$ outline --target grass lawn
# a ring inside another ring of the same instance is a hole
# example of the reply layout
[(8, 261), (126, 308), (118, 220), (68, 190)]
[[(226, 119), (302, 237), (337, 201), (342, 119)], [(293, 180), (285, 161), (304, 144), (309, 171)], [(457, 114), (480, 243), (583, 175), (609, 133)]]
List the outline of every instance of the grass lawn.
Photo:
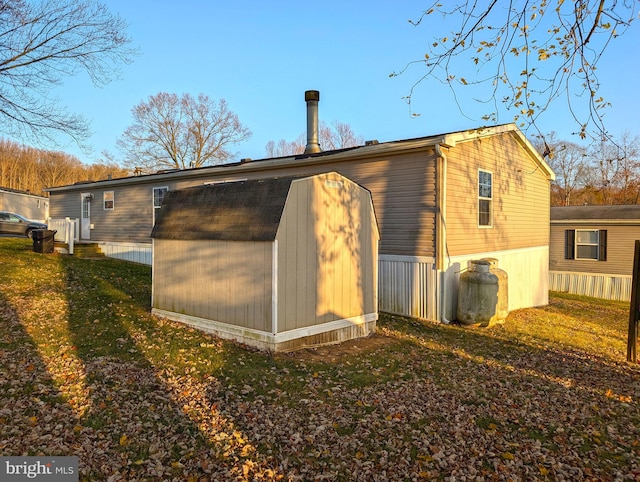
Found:
[(640, 366), (625, 363), (629, 305), (553, 293), (548, 307), (514, 311), (503, 326), (480, 329), (436, 324), (382, 314), (376, 335), (364, 340), (275, 356), (250, 350), (150, 315), (150, 267), (107, 259), (90, 259), (33, 253), (30, 240), (0, 238), (0, 455), (78, 455), (81, 480), (345, 480), (640, 480)]

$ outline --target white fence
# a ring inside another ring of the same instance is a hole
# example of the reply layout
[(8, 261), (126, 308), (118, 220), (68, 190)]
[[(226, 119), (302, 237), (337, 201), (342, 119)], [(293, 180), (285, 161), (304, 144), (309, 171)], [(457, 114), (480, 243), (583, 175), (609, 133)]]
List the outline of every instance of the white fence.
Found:
[(48, 229), (57, 231), (55, 235), (55, 240), (66, 243), (68, 239), (73, 239), (73, 241), (78, 242), (79, 240), (79, 219), (66, 218), (62, 219), (57, 219), (47, 218)]
[(579, 272), (568, 272), (550, 271), (549, 290), (587, 296), (611, 300), (626, 301), (630, 301), (631, 295), (632, 275), (599, 274)]
[(436, 320), (436, 287), (437, 273), (434, 267), (434, 259), (425, 257), (379, 255), (378, 310), (401, 315)]
[(69, 254), (73, 254), (74, 248), (74, 243), (79, 241), (79, 218), (72, 219), (67, 217), (63, 219), (56, 219), (48, 218), (47, 223), (49, 230), (55, 230), (56, 232), (54, 237), (55, 241), (66, 243), (68, 247)]
[(97, 242), (103, 254), (108, 257), (134, 262), (148, 265), (152, 264), (152, 244), (136, 243), (125, 243)]

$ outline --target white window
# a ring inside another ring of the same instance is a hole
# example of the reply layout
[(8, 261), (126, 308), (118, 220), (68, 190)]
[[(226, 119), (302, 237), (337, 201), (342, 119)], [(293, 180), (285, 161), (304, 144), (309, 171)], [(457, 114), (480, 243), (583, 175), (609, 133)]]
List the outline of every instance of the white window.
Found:
[(599, 230), (576, 230), (575, 236), (576, 236), (575, 244), (576, 248), (576, 259), (589, 259), (598, 260), (599, 234)]
[(114, 191), (106, 191), (104, 192), (103, 193), (103, 209), (106, 210), (113, 210), (114, 208)]
[(94, 195), (91, 194), (87, 195), (83, 195), (82, 200), (82, 218), (85, 219), (89, 219), (90, 217), (90, 202), (93, 196)]
[(574, 260), (574, 259), (589, 260), (607, 261), (607, 230), (599, 230), (595, 229), (587, 230), (570, 229), (565, 231), (565, 259)]
[(163, 200), (165, 196), (168, 191), (168, 187), (154, 187), (153, 190), (153, 206), (155, 209), (159, 209), (162, 205)]
[(481, 227), (492, 227), (492, 173), (484, 170), (478, 170), (478, 225)]

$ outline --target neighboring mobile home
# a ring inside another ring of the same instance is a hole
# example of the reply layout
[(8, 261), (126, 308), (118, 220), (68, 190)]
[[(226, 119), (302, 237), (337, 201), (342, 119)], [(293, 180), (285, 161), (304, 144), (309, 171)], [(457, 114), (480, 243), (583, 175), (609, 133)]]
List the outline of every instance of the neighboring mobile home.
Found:
[(379, 247), (379, 310), (422, 318), (448, 321), (455, 317), (457, 302), (457, 279), (469, 260), (488, 257), (496, 258), (509, 277), (509, 310), (544, 305), (548, 302), (548, 265), (550, 183), (555, 175), (514, 123), (413, 139), (380, 143), (372, 141), (358, 147), (260, 160), (245, 159), (237, 163), (50, 188), (52, 217), (80, 218), (80, 240), (99, 242), (105, 254), (151, 264), (151, 231), (165, 192), (209, 183), (282, 176), (301, 176), (335, 171), (369, 190), (372, 195), (381, 237)]
[(598, 205), (594, 206), (551, 207), (550, 260), (550, 290), (616, 300), (630, 300), (635, 240), (640, 239), (640, 205)]
[(18, 214), (28, 219), (41, 222), (46, 222), (49, 215), (49, 199), (45, 197), (34, 195), (28, 192), (0, 187), (0, 211), (6, 211)]
[(199, 186), (168, 192), (153, 230), (153, 280), (152, 309), (154, 314), (183, 322), (203, 330), (259, 348), (280, 351), (347, 340), (374, 333), (377, 317), (377, 248), (379, 236), (371, 196), (367, 190), (336, 173), (327, 173), (302, 178), (282, 177)]

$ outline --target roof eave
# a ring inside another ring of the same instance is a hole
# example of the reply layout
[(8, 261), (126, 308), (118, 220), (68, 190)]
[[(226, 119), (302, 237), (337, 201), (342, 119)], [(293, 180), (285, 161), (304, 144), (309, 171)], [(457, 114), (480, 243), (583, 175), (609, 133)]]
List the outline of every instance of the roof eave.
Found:
[(301, 166), (322, 163), (330, 163), (370, 157), (377, 155), (385, 155), (428, 148), (444, 142), (446, 136), (435, 136), (433, 137), (391, 142), (379, 144), (366, 145), (354, 149), (335, 152), (333, 151), (306, 156), (299, 155), (223, 165), (211, 166), (204, 168), (141, 176), (133, 176), (125, 178), (98, 181), (80, 184), (46, 188), (45, 192), (79, 191), (98, 188), (105, 186), (115, 186), (143, 182), (158, 184), (165, 180), (185, 179), (203, 177), (211, 173), (222, 172), (226, 174), (241, 174), (248, 171), (252, 172), (266, 170), (285, 165)]
[(586, 224), (593, 225), (597, 224), (600, 225), (640, 225), (640, 219), (610, 219), (594, 218), (592, 219), (554, 219), (550, 220), (550, 224), (555, 224), (588, 225)]
[(290, 165), (300, 166), (360, 159), (380, 155), (391, 155), (409, 151), (429, 149), (439, 145), (446, 147), (454, 147), (459, 143), (510, 132), (514, 134), (520, 143), (530, 155), (535, 163), (547, 176), (551, 180), (555, 180), (555, 174), (514, 123), (488, 127), (484, 127), (420, 138), (386, 142), (361, 146), (354, 148), (336, 151), (330, 151), (308, 155), (298, 155), (286, 157), (272, 158), (192, 169), (109, 180), (96, 181), (92, 183), (47, 188), (43, 190), (50, 193), (70, 191), (78, 191), (144, 182), (158, 184), (166, 180), (186, 179), (202, 177), (219, 172), (227, 174), (241, 174), (248, 171), (255, 172)]

